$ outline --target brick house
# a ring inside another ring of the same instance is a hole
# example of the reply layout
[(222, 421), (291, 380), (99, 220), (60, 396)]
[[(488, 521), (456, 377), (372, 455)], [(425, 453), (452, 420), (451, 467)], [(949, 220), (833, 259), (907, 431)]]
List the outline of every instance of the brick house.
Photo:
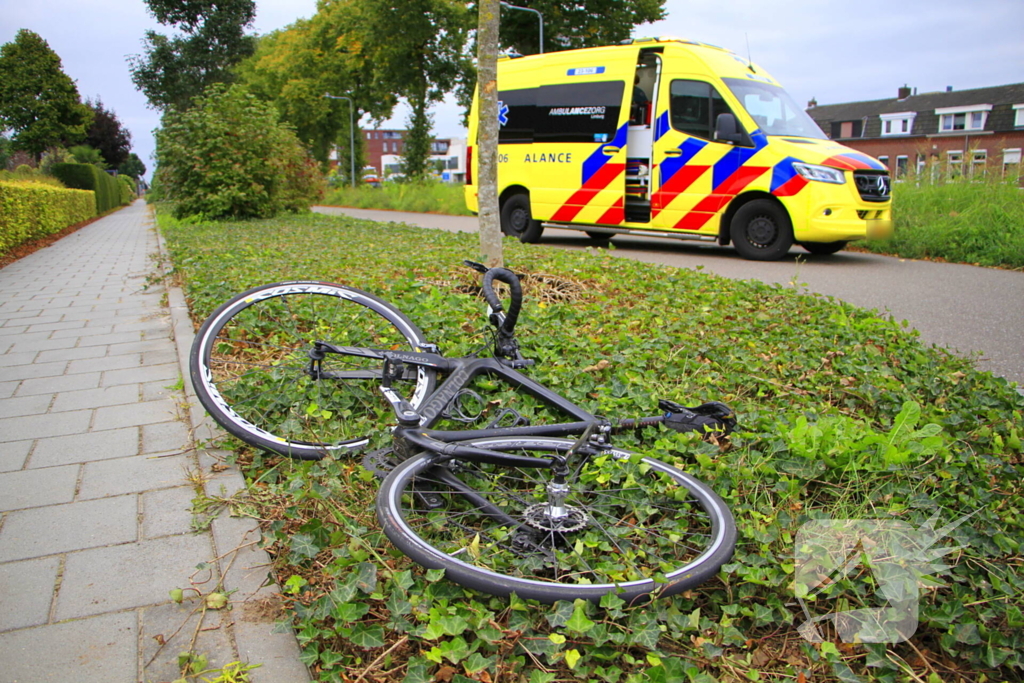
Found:
[[(408, 131), (392, 129), (363, 130), (365, 149), (365, 161), (367, 167), (373, 167), (378, 175), (385, 177), (396, 171), (404, 151), (404, 138)], [(431, 143), (431, 158), (436, 161), (440, 161), (451, 182), (465, 182), (465, 143), (458, 139), (434, 139)]]
[(807, 112), (830, 138), (879, 159), (896, 178), (912, 173), (944, 174), (948, 177), (995, 173), (1003, 177), (1020, 177), (1022, 149), (1024, 145), (1024, 83), (966, 90), (922, 93), (905, 86), (898, 89), (897, 98), (819, 106), (812, 99)]

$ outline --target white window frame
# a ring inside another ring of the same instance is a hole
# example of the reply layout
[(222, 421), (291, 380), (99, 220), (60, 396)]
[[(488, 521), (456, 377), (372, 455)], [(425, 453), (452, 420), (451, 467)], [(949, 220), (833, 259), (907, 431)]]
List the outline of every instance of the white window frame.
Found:
[[(894, 170), (894, 174), (897, 179), (903, 179), (909, 172), (909, 159), (908, 155), (896, 155), (896, 162)], [(902, 171), (901, 168), (901, 160), (902, 162)]]
[(889, 167), (889, 156), (887, 155), (877, 156), (878, 161), (884, 166), (885, 166), (888, 171)]
[(971, 167), (970, 172), (972, 177), (979, 176), (984, 176), (987, 166), (988, 158), (987, 149), (977, 149), (971, 151)]
[(1024, 103), (1020, 104), (1016, 104), (1012, 105), (1013, 110), (1014, 108), (1015, 114), (1014, 127), (1024, 127)]
[(1002, 175), (1005, 178), (1008, 172), (1014, 172), (1015, 175), (1019, 175), (1021, 164), (1022, 152), (1021, 148), (1007, 148), (1002, 150), (1003, 153), (1001, 169)]
[[(892, 136), (909, 135), (913, 132), (913, 125), (917, 112), (898, 112), (900, 113), (881, 114), (879, 117), (882, 123), (882, 137)], [(906, 130), (903, 129), (905, 125)]]
[(946, 150), (946, 162), (947, 178), (954, 179), (963, 175), (963, 170), (964, 154), (963, 150)]
[[(978, 104), (969, 106), (939, 108), (935, 109), (935, 113), (939, 118), (938, 133), (952, 133), (962, 131), (979, 131), (985, 129), (988, 114), (994, 106), (990, 104)], [(956, 116), (963, 114), (965, 119), (963, 129), (954, 128)], [(972, 114), (981, 113), (980, 125), (973, 125)], [(945, 127), (948, 120), (949, 128)]]

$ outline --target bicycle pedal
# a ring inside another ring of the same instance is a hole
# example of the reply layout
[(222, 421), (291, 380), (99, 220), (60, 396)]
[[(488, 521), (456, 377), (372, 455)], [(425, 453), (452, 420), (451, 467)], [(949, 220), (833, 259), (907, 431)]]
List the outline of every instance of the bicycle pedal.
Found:
[(434, 492), (421, 492), (417, 491), (413, 493), (423, 507), (429, 510), (434, 510), (443, 507), (444, 503), (442, 496)]

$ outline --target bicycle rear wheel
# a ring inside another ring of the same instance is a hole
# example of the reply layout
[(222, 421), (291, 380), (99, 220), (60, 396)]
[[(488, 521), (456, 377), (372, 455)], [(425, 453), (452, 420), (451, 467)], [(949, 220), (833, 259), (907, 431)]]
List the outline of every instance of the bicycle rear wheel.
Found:
[[(287, 282), (260, 286), (238, 295), (215, 311), (202, 325), (193, 343), (190, 359), (190, 377), (202, 405), (225, 430), (249, 444), (293, 458), (314, 460), (364, 446), (371, 434), (393, 419), (393, 409), (380, 393), (382, 359), (343, 354), (327, 354), (320, 369), (333, 375), (331, 379), (315, 378), (308, 372), (313, 341), (323, 341), (339, 346), (394, 350), (418, 350), (425, 342), (423, 333), (399, 310), (366, 292), (340, 285), (317, 282)], [(429, 367), (408, 368), (405, 377), (393, 385), (416, 408), (436, 385), (436, 371)]]
[[(648, 595), (668, 596), (696, 586), (713, 577), (733, 553), (736, 537), (734, 519), (722, 500), (698, 479), (660, 461), (615, 449), (573, 465), (565, 504), (568, 514), (555, 523), (547, 513), (545, 489), (552, 476), (551, 469), (533, 469), (456, 461), (440, 463), (437, 454), (422, 453), (400, 464), (386, 478), (377, 496), (377, 516), (388, 538), (405, 554), (426, 568), (445, 569), (447, 578), (461, 585), (495, 595), (513, 594), (547, 603), (581, 598), (595, 601), (612, 592), (628, 602)], [(566, 439), (501, 437), (466, 442), (478, 447), (541, 457), (554, 453), (564, 454), (575, 442)], [(495, 506), (501, 514), (483, 512), (484, 506)]]

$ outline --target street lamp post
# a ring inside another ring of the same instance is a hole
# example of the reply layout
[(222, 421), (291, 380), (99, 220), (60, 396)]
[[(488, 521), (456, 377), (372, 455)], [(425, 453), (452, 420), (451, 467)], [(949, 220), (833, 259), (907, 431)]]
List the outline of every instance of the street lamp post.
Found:
[(330, 99), (347, 100), (349, 105), (350, 115), (350, 166), (351, 182), (353, 189), (356, 185), (355, 166), (354, 127), (353, 102), (351, 98), (346, 96), (335, 96), (325, 93), (323, 97)]
[(539, 53), (543, 55), (544, 49), (543, 45), (544, 41), (544, 30), (543, 17), (540, 11), (533, 9), (524, 7), (516, 6), (502, 0), (500, 4), (506, 8), (531, 12), (537, 14), (539, 22)]

